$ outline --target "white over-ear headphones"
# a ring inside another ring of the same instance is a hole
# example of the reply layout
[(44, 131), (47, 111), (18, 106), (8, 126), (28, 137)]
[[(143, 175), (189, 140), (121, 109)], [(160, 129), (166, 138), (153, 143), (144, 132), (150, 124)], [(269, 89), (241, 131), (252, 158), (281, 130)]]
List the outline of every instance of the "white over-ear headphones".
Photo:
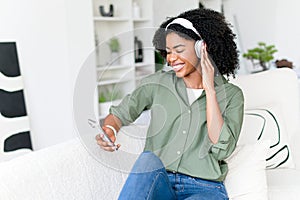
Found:
[[(195, 28), (192, 23), (192, 22), (184, 18), (177, 18), (175, 19), (166, 26), (165, 31), (166, 31), (171, 24), (178, 24), (182, 26), (187, 29), (189, 29), (191, 30), (201, 38), (202, 38), (200, 34)], [(199, 59), (201, 59), (201, 46), (202, 48), (203, 41), (202, 39), (195, 41), (195, 46), (194, 46), (196, 54)]]
[(195, 46), (194, 46), (196, 54), (199, 59), (201, 59), (201, 50), (203, 42), (203, 40), (198, 40), (195, 42)]

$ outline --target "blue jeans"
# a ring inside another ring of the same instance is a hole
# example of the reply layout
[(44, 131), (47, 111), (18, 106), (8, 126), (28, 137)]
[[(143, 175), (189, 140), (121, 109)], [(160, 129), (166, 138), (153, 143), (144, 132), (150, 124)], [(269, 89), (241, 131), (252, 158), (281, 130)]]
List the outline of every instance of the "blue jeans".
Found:
[(165, 169), (163, 164), (157, 156), (151, 152), (143, 152), (137, 160), (123, 187), (118, 200), (178, 200), (184, 199), (191, 200), (227, 200), (228, 198), (226, 190), (222, 182), (210, 181), (192, 177), (183, 174), (167, 172)]

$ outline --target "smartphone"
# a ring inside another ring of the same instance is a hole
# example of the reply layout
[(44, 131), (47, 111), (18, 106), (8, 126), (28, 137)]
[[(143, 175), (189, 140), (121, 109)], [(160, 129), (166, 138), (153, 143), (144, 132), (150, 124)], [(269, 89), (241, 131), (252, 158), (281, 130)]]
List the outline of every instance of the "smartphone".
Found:
[(112, 144), (109, 146), (115, 146), (114, 142), (110, 139), (110, 138), (100, 126), (99, 122), (98, 124), (96, 120), (88, 119), (88, 124), (93, 128), (97, 128), (100, 132), (101, 135), (103, 135), (103, 140), (110, 143)]

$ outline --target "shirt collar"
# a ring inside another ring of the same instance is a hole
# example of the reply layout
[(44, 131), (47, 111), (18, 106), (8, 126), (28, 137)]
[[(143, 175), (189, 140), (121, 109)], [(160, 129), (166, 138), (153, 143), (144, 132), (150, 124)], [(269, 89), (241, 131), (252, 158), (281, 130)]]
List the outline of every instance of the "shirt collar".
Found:
[[(178, 78), (175, 73), (174, 71), (168, 71), (168, 73), (172, 73), (174, 77), (175, 83), (175, 88), (179, 95), (183, 100), (184, 102), (188, 103), (188, 98), (186, 88), (186, 86), (184, 82), (183, 78)], [(228, 83), (228, 79), (227, 81), (224, 76), (220, 75), (216, 76), (215, 76), (214, 80), (214, 84), (217, 91), (218, 91), (218, 88), (223, 86)], [(201, 96), (201, 97), (206, 95), (205, 90), (204, 90)]]

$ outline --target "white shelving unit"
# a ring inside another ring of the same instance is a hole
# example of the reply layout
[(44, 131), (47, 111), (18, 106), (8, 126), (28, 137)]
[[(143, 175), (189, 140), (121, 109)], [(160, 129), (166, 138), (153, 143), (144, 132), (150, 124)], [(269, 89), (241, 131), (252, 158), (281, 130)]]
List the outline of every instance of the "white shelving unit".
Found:
[[(96, 67), (97, 79), (98, 97), (105, 98), (110, 106), (115, 100), (115, 96), (120, 99), (132, 91), (143, 77), (155, 72), (154, 54), (154, 50), (152, 46), (152, 40), (155, 29), (153, 26), (153, 0), (99, 0), (93, 0), (93, 14), (95, 43), (97, 47), (96, 52)], [(119, 38), (120, 46), (120, 51), (117, 60), (113, 61), (112, 62), (110, 49), (107, 43), (113, 37)], [(143, 47), (143, 61), (135, 63), (134, 50), (135, 46), (134, 41), (135, 36), (142, 41)], [(105, 17), (100, 15), (99, 6), (102, 5), (107, 12), (111, 3), (114, 7), (114, 13), (113, 17)], [(136, 18), (133, 18), (133, 5), (134, 1), (138, 4), (140, 9), (140, 17)], [(100, 118), (104, 117), (108, 113), (107, 109), (103, 109), (103, 105), (99, 106), (99, 112)]]

